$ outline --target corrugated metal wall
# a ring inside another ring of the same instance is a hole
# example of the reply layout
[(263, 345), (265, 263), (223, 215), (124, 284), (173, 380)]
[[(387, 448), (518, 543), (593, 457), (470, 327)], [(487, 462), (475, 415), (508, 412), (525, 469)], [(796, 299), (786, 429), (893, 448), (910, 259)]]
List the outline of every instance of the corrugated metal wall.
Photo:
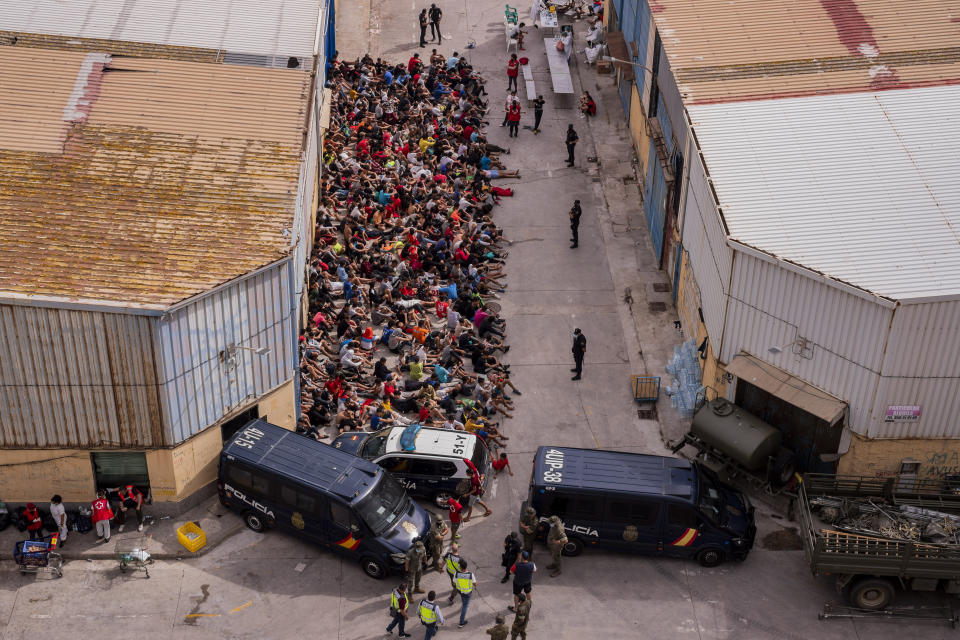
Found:
[[(893, 310), (745, 253), (738, 251), (735, 255), (729, 302), (720, 360), (727, 364), (742, 349), (850, 403), (849, 427), (858, 433), (865, 433), (870, 420), (870, 412), (883, 358), (883, 349)], [(812, 358), (807, 359), (794, 354), (790, 344), (797, 334), (813, 341)], [(772, 347), (782, 348), (782, 354), (773, 354), (768, 351)]]
[[(297, 364), (291, 346), (296, 338), (292, 331), (291, 317), (294, 313), (290, 260), (286, 260), (192, 301), (161, 318), (159, 325), (159, 340), (164, 384), (163, 395), (168, 443), (179, 443), (216, 422), (230, 411), (290, 379)], [(220, 352), (230, 343), (255, 348), (270, 348), (269, 354), (262, 356), (247, 350), (237, 351), (238, 367), (229, 371), (221, 361)]]
[(700, 158), (691, 153), (692, 157), (685, 160), (690, 163), (689, 181), (684, 204), (684, 216), (682, 244), (688, 252), (698, 290), (697, 294), (711, 341), (716, 352), (723, 332), (732, 257), (732, 250), (726, 243), (726, 238)]
[[(893, 438), (916, 437), (929, 438), (960, 437), (960, 300), (899, 306), (895, 311), (882, 368), (883, 377), (877, 392), (868, 436), (876, 438)], [(884, 422), (887, 407), (893, 405), (919, 405), (921, 409), (920, 419), (915, 422)]]
[[(658, 116), (665, 113), (670, 121), (669, 125), (672, 136), (676, 141), (676, 148), (682, 151), (686, 148), (686, 139), (688, 134), (684, 114), (684, 106), (666, 55), (661, 56), (658, 72), (658, 81), (659, 93), (661, 102), (658, 106)], [(668, 131), (661, 122), (665, 136)], [(672, 140), (670, 146), (671, 153), (674, 148)]]
[(0, 305), (0, 447), (148, 447), (163, 444), (161, 407), (154, 353), (157, 317), (10, 305)]

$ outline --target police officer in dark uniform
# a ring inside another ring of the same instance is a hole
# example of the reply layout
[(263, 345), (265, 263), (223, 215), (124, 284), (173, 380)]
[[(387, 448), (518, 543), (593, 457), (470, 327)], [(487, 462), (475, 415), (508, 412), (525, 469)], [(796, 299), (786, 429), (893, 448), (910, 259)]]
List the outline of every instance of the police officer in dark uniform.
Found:
[(572, 234), (571, 243), (572, 241), (571, 248), (578, 248), (578, 230), (582, 211), (579, 200), (575, 200), (573, 207), (571, 209), (569, 214)]
[(568, 168), (574, 166), (575, 162), (575, 148), (578, 138), (576, 131), (574, 129), (572, 124), (569, 124), (566, 134), (565, 142), (568, 154), (567, 164)]
[(581, 380), (583, 360), (586, 350), (586, 338), (578, 327), (574, 329), (574, 339), (572, 349), (573, 356), (575, 361), (575, 368), (570, 370), (576, 373), (572, 380)]

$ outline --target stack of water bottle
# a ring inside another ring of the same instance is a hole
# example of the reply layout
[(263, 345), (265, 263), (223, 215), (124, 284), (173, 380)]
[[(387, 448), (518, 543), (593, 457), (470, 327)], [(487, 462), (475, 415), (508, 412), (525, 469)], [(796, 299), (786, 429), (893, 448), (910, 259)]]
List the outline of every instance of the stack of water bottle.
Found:
[(665, 392), (671, 399), (671, 406), (684, 416), (692, 416), (696, 408), (697, 397), (704, 389), (701, 383), (701, 373), (699, 360), (695, 342), (691, 339), (675, 347), (674, 354), (666, 366), (666, 371), (674, 377), (673, 385), (666, 387)]

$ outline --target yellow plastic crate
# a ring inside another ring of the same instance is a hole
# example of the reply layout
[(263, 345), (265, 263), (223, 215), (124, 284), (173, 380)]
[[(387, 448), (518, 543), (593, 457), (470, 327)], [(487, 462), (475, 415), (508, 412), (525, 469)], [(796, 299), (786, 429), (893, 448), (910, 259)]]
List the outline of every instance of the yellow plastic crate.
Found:
[[(184, 548), (191, 552), (195, 552), (205, 546), (206, 542), (206, 538), (205, 533), (199, 525), (194, 522), (188, 522), (177, 529), (177, 539)], [(195, 537), (191, 537), (187, 534), (195, 534)]]

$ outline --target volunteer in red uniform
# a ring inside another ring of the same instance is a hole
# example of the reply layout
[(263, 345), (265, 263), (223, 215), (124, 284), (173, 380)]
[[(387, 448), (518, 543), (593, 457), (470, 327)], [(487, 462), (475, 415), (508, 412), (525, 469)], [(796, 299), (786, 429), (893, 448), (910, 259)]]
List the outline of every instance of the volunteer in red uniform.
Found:
[(23, 513), (23, 518), (26, 522), (26, 526), (31, 540), (36, 540), (42, 538), (42, 520), (39, 511), (34, 503), (28, 503)]
[(95, 526), (98, 538), (105, 542), (109, 542), (110, 536), (110, 521), (113, 517), (113, 512), (107, 499), (105, 491), (99, 490), (97, 493), (97, 499), (91, 503), (92, 511), (92, 520)]
[(143, 500), (143, 496), (141, 492), (135, 488), (131, 483), (117, 490), (120, 501), (120, 510), (116, 517), (119, 525), (118, 532), (123, 532), (126, 518), (126, 513), (128, 509), (134, 509), (135, 511), (138, 524), (138, 531), (143, 531), (143, 514), (142, 510)]

